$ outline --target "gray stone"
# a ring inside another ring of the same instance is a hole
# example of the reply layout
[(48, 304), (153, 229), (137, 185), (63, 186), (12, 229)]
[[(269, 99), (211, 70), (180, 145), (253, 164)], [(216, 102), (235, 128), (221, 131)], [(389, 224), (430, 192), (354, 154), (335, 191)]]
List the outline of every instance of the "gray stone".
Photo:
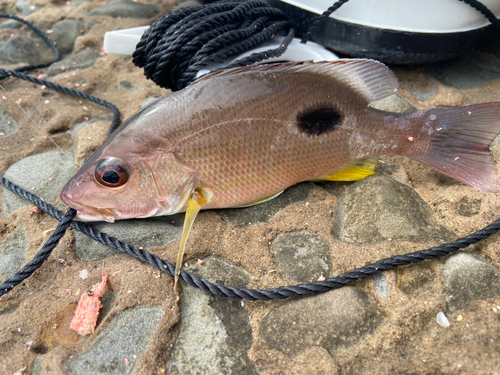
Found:
[[(31, 192), (36, 194), (50, 204), (56, 204), (59, 200), (59, 195), (66, 182), (76, 173), (75, 155), (73, 151), (69, 151), (61, 152), (57, 151), (31, 156), (23, 159), (13, 165), (5, 172), (4, 177)], [(30, 202), (4, 189), (3, 198), (3, 214), (5, 219), (11, 213), (22, 207), (30, 204)]]
[(62, 54), (66, 54), (72, 52), (74, 47), (74, 43), (76, 39), (79, 35), (84, 26), (83, 22), (76, 20), (72, 20), (66, 19), (57, 22), (53, 27), (51, 36), (51, 40), (53, 40)]
[(375, 289), (380, 298), (384, 299), (382, 300), (386, 300), (388, 299), (387, 292), (387, 283), (385, 274), (382, 272), (378, 272), (380, 273), (373, 274), (372, 277), (375, 287)]
[(139, 3), (136, 3), (130, 0), (115, 0), (101, 7), (94, 9), (90, 11), (90, 15), (95, 16), (108, 16), (116, 18), (120, 17), (125, 18), (151, 18), (158, 14), (158, 8), (153, 5), (147, 5)]
[[(88, 349), (81, 353), (74, 356), (64, 363), (69, 375), (78, 374), (101, 374), (112, 375), (133, 374), (134, 370), (149, 346), (152, 338), (158, 328), (160, 319), (164, 316), (164, 311), (159, 307), (144, 305), (122, 312), (116, 316), (107, 329), (98, 336)], [(129, 365), (125, 364), (125, 359), (129, 361)]]
[(469, 216), (474, 216), (480, 213), (481, 209), (481, 205), (482, 201), (479, 199), (475, 199), (469, 196), (465, 196), (461, 201), (459, 205), (458, 213), (462, 216), (471, 217)]
[(23, 25), (22, 23), (15, 20), (7, 20), (0, 25), (0, 29), (20, 29)]
[(444, 85), (462, 90), (476, 87), (493, 80), (500, 79), (500, 65), (488, 61), (478, 56), (469, 54), (452, 60), (448, 60), (442, 63), (434, 64), (427, 69), (427, 73), (434, 79)]
[[(118, 221), (114, 223), (104, 223), (104, 222), (92, 224), (93, 227), (109, 235), (127, 243), (133, 245), (147, 249), (153, 247), (160, 247), (172, 242), (180, 240), (182, 232), (182, 228), (171, 224), (171, 218), (167, 217), (160, 217), (147, 219)], [(124, 255), (120, 252), (97, 242), (80, 232), (75, 231), (75, 241), (76, 253), (80, 260), (87, 262), (97, 262), (109, 258)]]
[(389, 112), (398, 113), (414, 112), (418, 109), (412, 105), (409, 101), (402, 97), (398, 94), (391, 96), (387, 98), (374, 103), (371, 103), (370, 106), (377, 109)]
[(295, 357), (312, 346), (319, 346), (325, 349), (333, 355), (338, 350), (349, 346), (364, 338), (376, 329), (381, 322), (382, 318), (377, 305), (370, 300), (365, 292), (355, 287), (346, 287), (311, 297), (291, 300), (272, 310), (262, 320), (258, 335), (259, 342), (262, 346), (281, 351), (291, 357)]
[(413, 88), (409, 88), (409, 91), (416, 96), (419, 100), (422, 103), (426, 101), (435, 94), (437, 93), (437, 90), (434, 88), (432, 88), (426, 91), (421, 91)]
[(81, 70), (86, 69), (94, 65), (99, 57), (97, 53), (91, 50), (84, 50), (68, 58), (55, 63), (50, 66), (47, 70), (47, 79), (53, 78), (57, 75), (68, 72), (78, 69)]
[(20, 63), (35, 64), (40, 62), (42, 53), (48, 48), (45, 43), (23, 36), (15, 36), (0, 46), (0, 63), (9, 64), (16, 64)]
[(203, 3), (199, 1), (195, 0), (178, 0), (177, 3), (177, 4), (172, 10), (172, 11), (183, 8), (194, 6), (198, 6), (203, 5)]
[(453, 238), (453, 234), (434, 220), (431, 209), (412, 188), (396, 181), (389, 177), (381, 175), (373, 175), (350, 186), (340, 195), (336, 203), (333, 233), (339, 240), (360, 244), (364, 244), (385, 241), (390, 237), (394, 240), (420, 242), (424, 240), (449, 240)]
[(269, 201), (253, 206), (245, 208), (225, 209), (216, 211), (221, 215), (222, 219), (238, 227), (244, 228), (252, 225), (256, 225), (269, 222), (270, 220), (280, 212), (289, 206), (295, 203), (306, 199), (309, 194), (313, 189), (315, 184), (308, 182), (292, 186), (286, 190), (279, 196)]
[(3, 110), (1, 106), (0, 108), (0, 138), (7, 137), (8, 137), (14, 134), (19, 130), (19, 126), (17, 122), (9, 115), (3, 112)]
[(318, 236), (313, 234), (301, 232), (293, 232), (291, 233), (280, 233), (272, 244), (271, 250), (277, 262), (280, 273), (283, 279), (290, 283), (308, 283), (316, 281), (323, 274), (326, 278), (333, 277), (333, 267), (330, 252), (330, 246), (325, 240)]
[(35, 6), (30, 4), (29, 0), (20, 0), (18, 1), (17, 1), (14, 8), (17, 14), (21, 14), (22, 16), (26, 16), (36, 12), (40, 9), (39, 8)]
[(74, 139), (77, 132), (82, 128), (93, 123), (95, 123), (103, 121), (107, 121), (111, 122), (113, 118), (113, 116), (101, 116), (99, 117), (93, 118), (87, 121), (82, 122), (74, 125), (71, 132), (71, 137)]
[(118, 83), (118, 89), (121, 90), (127, 90), (131, 92), (135, 92), (139, 90), (140, 88), (138, 85), (126, 80)]
[(160, 97), (150, 97), (145, 99), (141, 102), (140, 107), (141, 109), (146, 107), (156, 102), (159, 98)]
[(26, 260), (28, 242), (25, 234), (24, 227), (20, 226), (15, 229), (6, 239), (0, 242), (0, 280), (2, 282), (15, 274), (19, 270)]
[[(242, 301), (213, 296), (191, 287), (183, 287), (182, 300), (182, 318), (180, 331), (166, 372), (170, 375), (185, 374), (232, 374), (253, 375), (259, 373), (257, 366), (249, 360), (247, 353), (252, 344), (252, 330), (250, 324), (250, 314), (244, 307)], [(204, 257), (204, 264), (200, 266), (196, 264), (188, 269), (198, 275), (223, 284), (241, 287), (247, 285), (252, 278), (245, 270), (215, 256)]]
[(409, 296), (415, 297), (423, 291), (431, 288), (436, 282), (436, 275), (429, 263), (419, 263), (402, 267), (398, 267), (396, 271), (397, 276), (396, 281), (396, 287)]
[(43, 358), (39, 357), (36, 357), (33, 362), (33, 366), (32, 370), (31, 375), (44, 375), (43, 366)]
[(442, 294), (447, 304), (447, 310), (451, 312), (465, 308), (472, 302), (476, 300), (482, 300), (500, 296), (500, 270), (495, 267), (476, 254), (464, 251), (450, 256), (446, 260), (441, 269)]

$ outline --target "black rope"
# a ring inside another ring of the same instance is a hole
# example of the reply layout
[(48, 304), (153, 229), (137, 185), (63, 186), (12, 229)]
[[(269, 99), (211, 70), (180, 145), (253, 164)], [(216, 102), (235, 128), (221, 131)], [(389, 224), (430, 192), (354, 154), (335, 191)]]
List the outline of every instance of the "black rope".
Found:
[(183, 88), (195, 80), (197, 72), (210, 64), (253, 49), (277, 35), (287, 36), (281, 47), (250, 55), (224, 67), (224, 68), (250, 65), (272, 57), (278, 57), (283, 54), (294, 36), (294, 32), (284, 13), (278, 9), (270, 7), (265, 0), (234, 1), (228, 0), (206, 5), (182, 8), (162, 16), (148, 28), (137, 45), (132, 59), (136, 66), (143, 68), (147, 78), (152, 80), (161, 87), (170, 88), (175, 91)]
[(301, 41), (301, 43), (305, 43), (310, 40), (313, 31), (325, 21), (329, 16), (343, 5), (349, 1), (350, 0), (340, 0), (336, 2), (330, 7), (320, 16), (315, 19), (312, 25), (308, 29), (308, 30), (304, 35)]
[(469, 5), (478, 11), (486, 17), (490, 23), (500, 30), (500, 21), (491, 10), (490, 10), (483, 4), (476, 0), (459, 0), (457, 1), (462, 1), (467, 4)]
[[(253, 48), (276, 35), (287, 35), (281, 46), (234, 62), (225, 67), (244, 66), (272, 57), (277, 57), (284, 53), (295, 33), (282, 13), (259, 0), (241, 1), (228, 0), (205, 6), (185, 8), (161, 17), (145, 34), (134, 54), (134, 64), (145, 67), (147, 78), (160, 80), (162, 87), (181, 88), (193, 81), (197, 71), (211, 63)], [(407, 254), (384, 259), (325, 281), (267, 289), (252, 289), (228, 287), (202, 279), (181, 269), (180, 279), (190, 285), (212, 294), (227, 297), (251, 300), (261, 300), (280, 299), (314, 294), (338, 288), (382, 271), (447, 255), (478, 242), (499, 231), (500, 223), (500, 219), (486, 227), (454, 242)], [(174, 265), (147, 251), (123, 242), (79, 221), (72, 220), (77, 212), (70, 208), (65, 214), (31, 193), (0, 176), (0, 184), (15, 194), (28, 200), (61, 222), (37, 255), (15, 275), (0, 285), (0, 296), (5, 294), (28, 277), (44, 263), (69, 226), (89, 236), (100, 243), (129, 255), (171, 275), (175, 269)], [(110, 133), (116, 128), (119, 122), (119, 111), (114, 105), (98, 98), (20, 73), (26, 71), (48, 66), (50, 62), (19, 68), (14, 71), (0, 69), (0, 80), (11, 76), (49, 87), (60, 92), (80, 97), (111, 109), (114, 116)], [(348, 0), (342, 0), (337, 2), (315, 21), (302, 41), (307, 41), (313, 29)], [(469, 4), (487, 17), (492, 24), (500, 25), (493, 13), (475, 0), (459, 0)], [(0, 14), (4, 17), (15, 19), (33, 28), (53, 49), (57, 62), (60, 58), (59, 52), (53, 44), (36, 26), (15, 16)], [(152, 64), (151, 59), (161, 58), (159, 62)], [(166, 46), (170, 48), (166, 53), (162, 48)], [(190, 33), (194, 28), (196, 33)]]

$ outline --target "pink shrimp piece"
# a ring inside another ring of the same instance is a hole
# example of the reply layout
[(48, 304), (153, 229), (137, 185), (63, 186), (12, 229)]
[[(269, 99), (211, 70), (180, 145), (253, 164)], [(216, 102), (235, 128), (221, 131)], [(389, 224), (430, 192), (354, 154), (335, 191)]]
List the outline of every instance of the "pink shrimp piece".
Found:
[(91, 291), (82, 294), (79, 301), (75, 314), (70, 324), (70, 328), (77, 332), (80, 335), (87, 335), (94, 332), (99, 312), (102, 307), (101, 298), (106, 291), (106, 284), (108, 275), (102, 275), (102, 282), (94, 285)]

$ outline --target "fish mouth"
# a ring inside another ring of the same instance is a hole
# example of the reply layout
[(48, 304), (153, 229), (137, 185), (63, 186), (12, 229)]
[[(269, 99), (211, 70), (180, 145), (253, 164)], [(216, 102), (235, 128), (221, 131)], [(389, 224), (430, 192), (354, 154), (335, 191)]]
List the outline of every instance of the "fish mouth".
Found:
[(84, 206), (76, 202), (68, 197), (64, 192), (60, 196), (62, 202), (73, 209), (77, 210), (77, 214), (75, 219), (86, 222), (104, 221), (113, 223), (119, 215), (114, 209), (108, 208), (103, 208), (88, 206)]

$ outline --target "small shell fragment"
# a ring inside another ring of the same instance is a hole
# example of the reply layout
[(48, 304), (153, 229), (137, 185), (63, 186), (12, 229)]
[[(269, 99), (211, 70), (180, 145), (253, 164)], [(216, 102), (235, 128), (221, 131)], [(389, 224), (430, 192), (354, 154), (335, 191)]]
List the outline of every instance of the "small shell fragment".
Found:
[(437, 315), (436, 320), (439, 325), (445, 328), (449, 327), (451, 325), (448, 319), (444, 313), (443, 312), (439, 312)]
[(81, 272), (80, 270), (79, 277), (84, 280), (88, 278), (88, 271), (86, 269), (83, 269)]

